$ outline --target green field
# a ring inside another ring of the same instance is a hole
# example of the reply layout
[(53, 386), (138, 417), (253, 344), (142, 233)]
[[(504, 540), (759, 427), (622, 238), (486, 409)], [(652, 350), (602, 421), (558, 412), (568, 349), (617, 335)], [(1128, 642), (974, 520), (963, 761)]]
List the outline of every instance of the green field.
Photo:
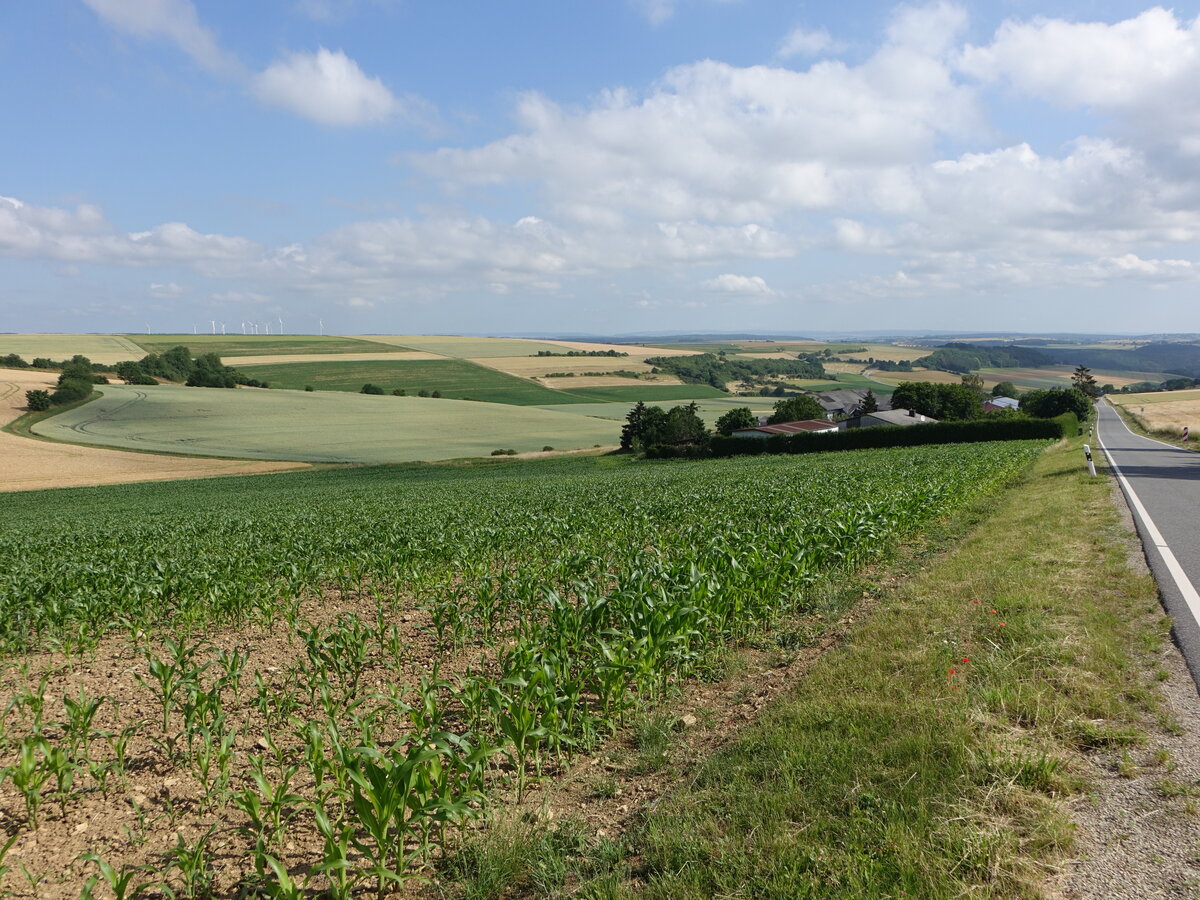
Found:
[(34, 426), (35, 433), (52, 439), (119, 448), (222, 457), (323, 462), (380, 463), (486, 456), (494, 449), (541, 450), (546, 444), (562, 450), (616, 445), (620, 429), (610, 421), (537, 408), (450, 400), (321, 392), (205, 389), (166, 385), (146, 388), (112, 384), (99, 387), (101, 398), (43, 421)]
[(126, 337), (117, 335), (81, 334), (0, 334), (0, 356), (16, 353), (28, 362), (38, 357), (61, 361), (78, 354), (88, 357), (91, 361), (109, 365), (126, 360), (142, 358), (145, 354), (138, 345)]
[(291, 335), (268, 336), (264, 335), (245, 336), (233, 335), (179, 335), (127, 335), (128, 340), (136, 342), (144, 351), (126, 359), (139, 358), (147, 353), (159, 353), (179, 345), (187, 346), (195, 354), (214, 352), (223, 357), (308, 354), (359, 353), (385, 353), (393, 350), (399, 352), (410, 348), (396, 344), (378, 343), (337, 336)]
[(565, 352), (572, 348), (552, 342), (527, 339), (493, 338), (481, 338), (457, 336), (421, 335), (356, 335), (355, 337), (367, 342), (377, 343), (430, 352), (451, 357), (467, 359), (521, 356), (533, 356), (540, 350)]
[[(1062, 365), (1033, 368), (983, 368), (977, 371), (987, 381), (1010, 381), (1021, 390), (1071, 387), (1071, 377), (1075, 370), (1073, 366)], [(1117, 370), (1100, 370), (1092, 369), (1092, 375), (1098, 384), (1113, 383), (1117, 388), (1130, 383), (1144, 381), (1159, 384), (1170, 376), (1163, 373), (1138, 372)]]
[(530, 381), (461, 359), (419, 360), (286, 363), (238, 367), (245, 375), (269, 383), (273, 389), (303, 390), (308, 385), (319, 391), (359, 392), (366, 383), (377, 385), (389, 393), (394, 389), (403, 389), (413, 396), (420, 390), (439, 391), (445, 398), (478, 400), (517, 405), (540, 405), (568, 402), (572, 399), (566, 392), (554, 390)]
[[(100, 867), (83, 855), (97, 853), (114, 871), (155, 885), (124, 897), (415, 897), (420, 877), (441, 897), (551, 896), (540, 891), (458, 891), (466, 841), (489, 826), (491, 810), (543, 810), (555, 776), (570, 774), (581, 753), (604, 759), (626, 742), (620, 730), (652, 715), (701, 680), (726, 677), (722, 662), (738, 645), (773, 646), (772, 630), (802, 618), (814, 638), (840, 625), (820, 617), (829, 592), (965, 505), (1010, 484), (1042, 451), (1043, 444), (1013, 442), (658, 465), (625, 457), (430, 467), (372, 468), (22, 494), (0, 506), (0, 645), (12, 655), (3, 675), (10, 692), (0, 757), (9, 774), (0, 809), (18, 850), (71, 843), (69, 893), (38, 889), (43, 870), (0, 873), (0, 892), (21, 892), (24, 877), (39, 898), (77, 897), (80, 880)], [(325, 394), (316, 400), (397, 409), (455, 403)], [(148, 393), (205, 395), (189, 403), (216, 405), (212, 395), (245, 395), (276, 403), (281, 393), (161, 388)], [(892, 868), (877, 864), (878, 876), (860, 896), (897, 896)], [(937, 845), (938, 830), (928, 826), (910, 840)], [(891, 782), (911, 781), (908, 770), (891, 770)], [(561, 845), (581, 846), (570, 826)], [(872, 861), (892, 848), (879, 839)]]
[[(647, 401), (648, 405), (657, 405), (665, 407), (677, 405), (685, 405), (694, 400), (698, 407), (698, 413), (710, 428), (714, 425), (716, 418), (733, 408), (748, 407), (756, 414), (769, 414), (772, 410), (775, 398), (752, 397), (732, 398), (724, 394), (725, 399), (714, 397), (686, 397), (676, 400), (658, 403)], [(598, 403), (582, 403), (559, 405), (548, 405), (540, 408), (574, 415), (624, 421), (634, 403), (629, 401)]]

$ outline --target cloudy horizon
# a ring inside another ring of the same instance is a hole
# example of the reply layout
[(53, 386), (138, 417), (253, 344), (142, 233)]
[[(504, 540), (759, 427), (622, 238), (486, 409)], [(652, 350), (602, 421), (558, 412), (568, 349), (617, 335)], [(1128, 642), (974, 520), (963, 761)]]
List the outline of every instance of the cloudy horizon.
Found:
[(853, 4), (831, 11), (771, 0), (629, 0), (516, 13), (482, 1), (448, 9), (400, 0), (267, 0), (253, 7), (186, 0), (58, 0), (9, 6), (0, 16), (0, 97), (11, 136), (0, 148), (0, 331), (181, 332), (283, 319), (294, 332), (541, 333), (960, 331), (1115, 333), (1194, 332), (1200, 225), (1200, 17), (1192, 10), (1113, 3)]

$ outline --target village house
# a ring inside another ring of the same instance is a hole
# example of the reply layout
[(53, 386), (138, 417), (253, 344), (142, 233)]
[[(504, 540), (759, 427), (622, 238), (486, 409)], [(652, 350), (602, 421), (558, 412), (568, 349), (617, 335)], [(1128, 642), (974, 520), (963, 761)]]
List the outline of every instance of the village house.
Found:
[(937, 420), (910, 409), (896, 409), (892, 410), (883, 410), (849, 419), (841, 424), (841, 428), (853, 428), (883, 426), (891, 425), (896, 426), (935, 423)]
[(830, 421), (813, 419), (773, 424), (761, 424), (755, 427), (734, 430), (730, 436), (739, 437), (764, 439), (777, 435), (786, 435), (802, 433), (826, 433), (838, 431), (838, 426)]

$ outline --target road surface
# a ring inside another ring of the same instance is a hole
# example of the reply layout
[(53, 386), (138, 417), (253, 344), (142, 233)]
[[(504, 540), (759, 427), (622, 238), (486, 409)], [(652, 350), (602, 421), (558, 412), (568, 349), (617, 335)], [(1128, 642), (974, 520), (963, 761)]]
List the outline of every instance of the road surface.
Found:
[(1200, 685), (1200, 551), (1200, 454), (1133, 434), (1106, 400), (1098, 404), (1097, 441), (1105, 450), (1133, 510), (1148, 560), (1156, 578), (1167, 610), (1173, 619), (1175, 636), (1195, 681)]

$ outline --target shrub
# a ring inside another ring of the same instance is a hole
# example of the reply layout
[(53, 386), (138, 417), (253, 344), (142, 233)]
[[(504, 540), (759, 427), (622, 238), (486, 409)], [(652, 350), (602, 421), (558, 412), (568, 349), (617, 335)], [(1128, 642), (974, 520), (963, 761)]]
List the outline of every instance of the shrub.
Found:
[(515, 456), (518, 452), (514, 449), (496, 449), (491, 452), (491, 456)]
[(25, 394), (27, 403), (27, 408), (32, 411), (44, 411), (50, 408), (51, 400), (49, 392), (38, 389), (27, 390)]
[(1076, 388), (1063, 389), (1055, 388), (1044, 390), (1036, 390), (1026, 393), (1022, 400), (1022, 410), (1034, 417), (1047, 419), (1056, 417), (1064, 413), (1074, 413), (1081, 421), (1088, 418), (1092, 408), (1091, 401), (1084, 392)]
[(306, 385), (304, 388), (305, 393), (306, 392), (313, 392), (314, 388), (310, 385)]
[(157, 379), (150, 375), (142, 374), (135, 374), (130, 376), (128, 383), (132, 385), (158, 385), (159, 383)]
[(57, 388), (51, 396), (51, 401), (55, 406), (73, 402), (87, 398), (93, 393), (93, 383), (90, 379), (76, 378), (61, 378)]
[(542, 449), (544, 453), (545, 452), (553, 451), (555, 449), (554, 447), (549, 445), (545, 445)]
[(433, 398), (440, 398), (443, 396), (439, 390), (433, 390), (430, 395)]
[(360, 389), (360, 393), (374, 395), (382, 395), (384, 392), (382, 388), (373, 384), (367, 383)]

